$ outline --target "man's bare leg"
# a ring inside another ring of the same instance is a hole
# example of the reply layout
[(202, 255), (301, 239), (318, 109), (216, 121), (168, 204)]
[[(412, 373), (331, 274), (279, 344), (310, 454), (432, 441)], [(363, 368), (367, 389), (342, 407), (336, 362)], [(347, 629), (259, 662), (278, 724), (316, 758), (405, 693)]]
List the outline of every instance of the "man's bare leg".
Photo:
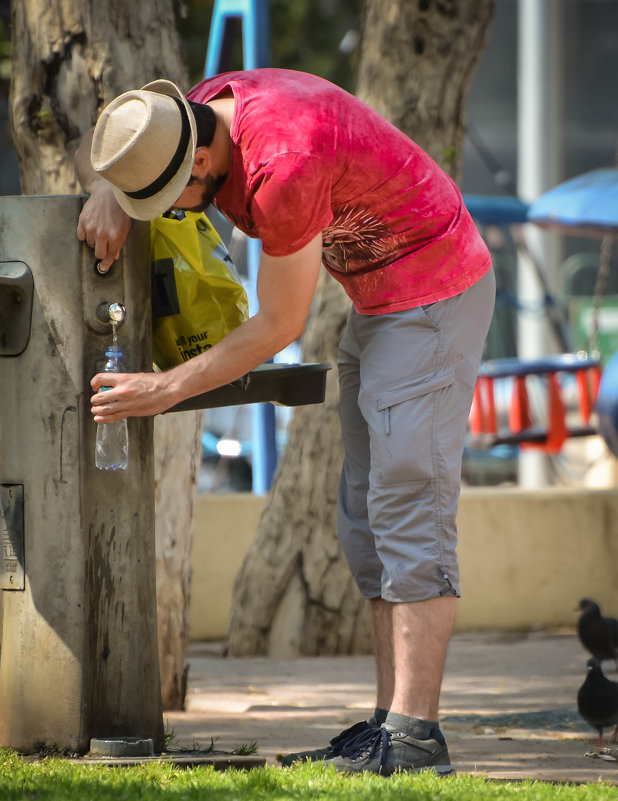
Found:
[(439, 699), (447, 648), (456, 612), (457, 600), (454, 596), (445, 596), (426, 601), (410, 603), (392, 603), (379, 598), (370, 600), (377, 678), (377, 707), (413, 717), (434, 721), (438, 719)]
[(420, 602), (392, 604), (394, 671), (394, 689), (390, 711), (431, 721), (437, 721), (440, 692), (448, 643), (456, 614), (457, 598), (453, 596), (445, 596)]

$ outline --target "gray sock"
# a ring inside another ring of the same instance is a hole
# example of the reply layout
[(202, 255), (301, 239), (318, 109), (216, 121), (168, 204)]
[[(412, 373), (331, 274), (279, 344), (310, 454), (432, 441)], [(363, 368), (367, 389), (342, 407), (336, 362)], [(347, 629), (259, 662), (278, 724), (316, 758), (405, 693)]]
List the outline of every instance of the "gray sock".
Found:
[(373, 718), (376, 722), (377, 726), (381, 726), (385, 721), (388, 714), (388, 710), (376, 707), (374, 713)]
[(438, 739), (442, 736), (437, 721), (430, 721), (414, 717), (407, 716), (399, 713), (389, 712), (383, 726), (391, 731), (400, 731), (407, 735), (419, 740), (426, 740), (432, 738)]

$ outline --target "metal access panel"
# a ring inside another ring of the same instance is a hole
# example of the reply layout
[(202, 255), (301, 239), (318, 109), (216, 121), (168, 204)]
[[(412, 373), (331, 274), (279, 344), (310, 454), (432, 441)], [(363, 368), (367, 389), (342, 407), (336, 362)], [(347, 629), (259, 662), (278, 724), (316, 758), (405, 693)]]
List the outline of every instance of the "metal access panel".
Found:
[(0, 484), (0, 590), (25, 590), (24, 546), (24, 493), (22, 484)]

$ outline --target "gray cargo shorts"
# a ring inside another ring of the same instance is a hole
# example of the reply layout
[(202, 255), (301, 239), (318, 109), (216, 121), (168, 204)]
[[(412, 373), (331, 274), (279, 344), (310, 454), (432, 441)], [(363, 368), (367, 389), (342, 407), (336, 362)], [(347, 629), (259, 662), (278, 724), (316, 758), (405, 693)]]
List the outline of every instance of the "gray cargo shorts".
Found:
[(338, 360), (340, 391), (340, 415), (345, 453), (338, 502), (338, 532), (349, 566), (363, 596), (395, 602), (421, 601), (449, 594), (459, 596), (456, 514), (461, 480), (461, 464), (467, 421), (485, 339), (493, 312), (495, 296), (495, 275), (491, 269), (478, 282), (457, 296), (423, 307), (370, 317), (352, 311), (341, 341)]

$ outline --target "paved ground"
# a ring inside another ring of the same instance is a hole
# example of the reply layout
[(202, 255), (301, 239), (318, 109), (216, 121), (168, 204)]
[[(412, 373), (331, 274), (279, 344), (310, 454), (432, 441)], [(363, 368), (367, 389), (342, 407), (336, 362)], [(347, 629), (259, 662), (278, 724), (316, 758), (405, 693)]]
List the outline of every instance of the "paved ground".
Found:
[[(452, 760), (459, 772), (505, 779), (535, 778), (550, 781), (596, 782), (601, 779), (618, 785), (618, 749), (609, 747), (603, 758), (590, 756), (596, 750), (596, 735), (577, 714), (576, 693), (584, 678), (587, 655), (573, 632), (541, 632), (522, 634), (458, 634), (451, 640), (442, 695), (442, 728), (447, 737)], [(342, 728), (371, 715), (374, 704), (374, 666), (371, 657), (302, 658), (297, 660), (239, 659), (221, 657), (221, 645), (193, 644), (189, 653), (190, 669), (186, 712), (165, 714), (167, 726), (176, 735), (175, 746), (207, 748), (214, 737), (217, 750), (231, 751), (240, 745), (257, 742), (258, 754), (274, 765), (278, 753), (322, 746)], [(603, 664), (610, 678), (617, 679), (613, 663)]]

